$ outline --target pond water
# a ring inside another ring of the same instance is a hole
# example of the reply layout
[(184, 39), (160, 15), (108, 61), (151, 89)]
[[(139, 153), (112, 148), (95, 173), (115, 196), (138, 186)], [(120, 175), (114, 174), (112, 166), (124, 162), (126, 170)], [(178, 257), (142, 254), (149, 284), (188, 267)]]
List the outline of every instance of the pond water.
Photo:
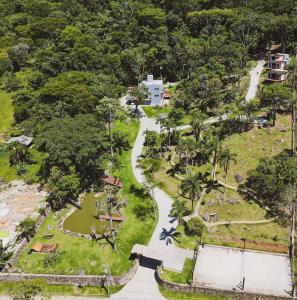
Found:
[(88, 193), (85, 198), (81, 203), (82, 209), (76, 209), (71, 215), (67, 217), (63, 224), (63, 228), (77, 233), (88, 234), (92, 233), (91, 226), (95, 226), (97, 233), (105, 233), (108, 226), (108, 221), (99, 221), (96, 217), (96, 201), (101, 199), (95, 197), (94, 193)]

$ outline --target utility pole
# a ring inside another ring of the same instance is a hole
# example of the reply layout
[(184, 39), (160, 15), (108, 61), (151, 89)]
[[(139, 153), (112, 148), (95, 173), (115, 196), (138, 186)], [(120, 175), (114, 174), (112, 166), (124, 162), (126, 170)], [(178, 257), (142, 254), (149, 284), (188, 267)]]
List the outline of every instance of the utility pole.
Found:
[(295, 139), (296, 123), (296, 107), (295, 109), (296, 101), (296, 88), (295, 84), (296, 66), (297, 55), (296, 53), (295, 58), (293, 72), (293, 80), (292, 78), (293, 88), (292, 104), (291, 113), (291, 145), (292, 157), (295, 157), (296, 155)]

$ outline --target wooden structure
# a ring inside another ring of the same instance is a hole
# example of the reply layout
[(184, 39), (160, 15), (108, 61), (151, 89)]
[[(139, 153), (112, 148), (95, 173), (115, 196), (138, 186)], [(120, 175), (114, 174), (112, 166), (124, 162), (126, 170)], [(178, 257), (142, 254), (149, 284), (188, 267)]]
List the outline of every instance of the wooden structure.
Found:
[(36, 242), (31, 249), (31, 251), (39, 253), (48, 253), (56, 251), (56, 250), (58, 247), (58, 243), (54, 244), (44, 244), (40, 242)]
[[(117, 222), (123, 222), (124, 220), (125, 219), (121, 216), (111, 216), (112, 220), (112, 221)], [(101, 220), (110, 220), (110, 216), (108, 215), (100, 215), (99, 218)]]
[(110, 176), (105, 176), (107, 177), (103, 177), (102, 179), (104, 183), (110, 185), (115, 186), (119, 188), (123, 188), (123, 184), (120, 179)]

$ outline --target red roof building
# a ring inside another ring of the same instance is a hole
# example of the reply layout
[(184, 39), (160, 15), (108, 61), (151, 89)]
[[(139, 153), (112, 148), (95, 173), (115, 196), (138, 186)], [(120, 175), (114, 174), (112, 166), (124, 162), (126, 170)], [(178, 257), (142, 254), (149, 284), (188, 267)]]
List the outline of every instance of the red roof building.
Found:
[(117, 178), (110, 176), (106, 176), (108, 177), (103, 177), (103, 180), (106, 184), (114, 186), (121, 188), (123, 188), (123, 183)]

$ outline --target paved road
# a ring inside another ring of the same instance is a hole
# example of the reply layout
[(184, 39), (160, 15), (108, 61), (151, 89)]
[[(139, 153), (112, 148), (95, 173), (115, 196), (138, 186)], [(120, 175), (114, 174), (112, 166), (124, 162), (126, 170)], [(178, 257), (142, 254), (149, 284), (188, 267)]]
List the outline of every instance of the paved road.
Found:
[[(193, 251), (177, 248), (174, 244), (171, 234), (174, 230), (176, 223), (172, 218), (168, 217), (168, 215), (172, 205), (172, 200), (165, 192), (158, 188), (154, 188), (154, 195), (159, 211), (159, 219), (149, 244), (149, 246), (160, 249), (163, 249), (167, 253), (164, 262), (164, 266), (168, 268), (181, 271), (184, 263), (185, 258), (193, 258)], [(111, 297), (113, 299), (133, 300), (144, 299), (153, 300), (165, 299), (160, 293), (154, 277), (154, 266), (149, 265), (148, 261), (144, 261), (144, 264), (140, 266), (137, 272), (131, 281), (119, 292)], [(141, 155), (145, 138), (144, 133), (147, 130), (151, 130), (160, 131), (160, 127), (154, 119), (144, 116), (140, 121), (140, 129), (133, 148), (131, 158), (131, 163), (135, 178), (141, 184), (145, 182), (145, 178), (140, 168), (138, 168), (138, 159)], [(123, 99), (121, 103), (125, 103)]]
[(254, 98), (255, 98), (257, 92), (260, 79), (260, 76), (263, 70), (265, 64), (265, 60), (260, 60), (257, 62), (257, 66), (249, 72), (250, 76), (250, 83), (248, 91), (245, 100), (247, 101), (245, 102), (249, 102)]

